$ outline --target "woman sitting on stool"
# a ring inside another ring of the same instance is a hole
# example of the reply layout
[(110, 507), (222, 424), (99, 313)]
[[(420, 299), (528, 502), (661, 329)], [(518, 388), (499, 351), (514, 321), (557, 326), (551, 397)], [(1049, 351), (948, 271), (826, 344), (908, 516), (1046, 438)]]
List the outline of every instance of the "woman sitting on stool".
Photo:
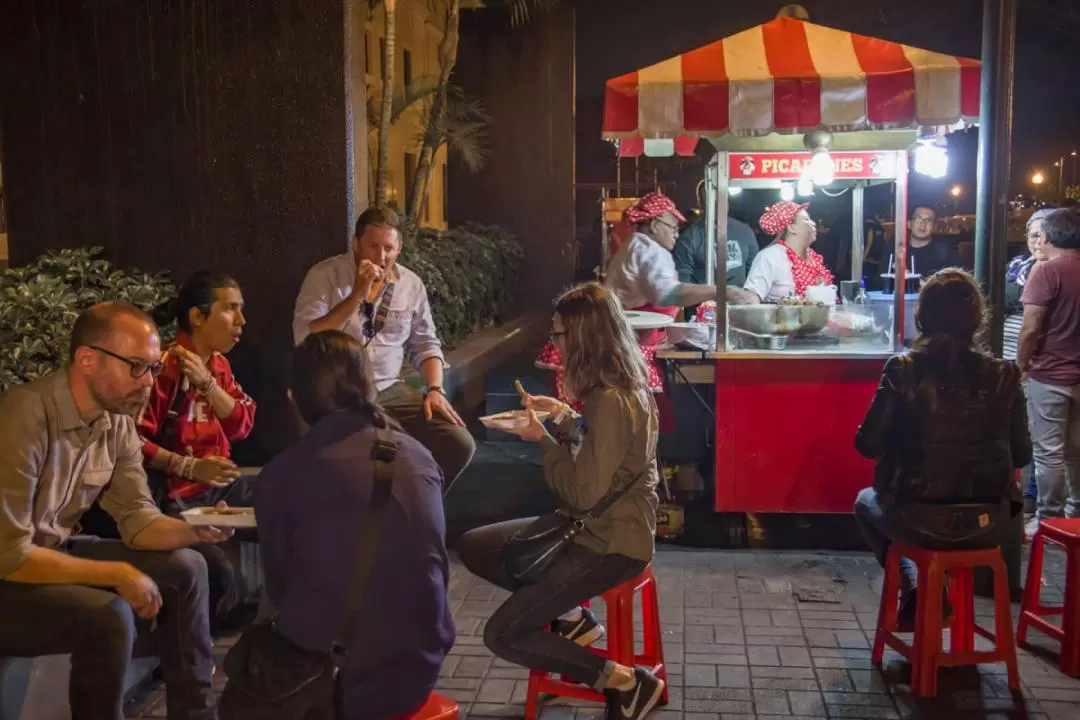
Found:
[[(1014, 364), (992, 358), (978, 347), (976, 339), (984, 327), (985, 305), (977, 283), (966, 271), (950, 267), (931, 276), (920, 291), (915, 320), (919, 335), (909, 353), (893, 357), (886, 363), (879, 388), (854, 441), (857, 451), (876, 462), (873, 487), (862, 490), (855, 503), (854, 514), (867, 543), (883, 568), (891, 541), (931, 549), (971, 549), (998, 546), (1005, 542), (1010, 522), (1023, 508), (1013, 470), (1031, 462), (1032, 450), (1019, 371)], [(898, 621), (903, 627), (916, 618), (916, 574), (906, 557), (901, 564), (901, 605)]]
[[(527, 528), (534, 518), (506, 522), (469, 531), (460, 539), (458, 553), (465, 566), (480, 577), (513, 593), (485, 624), (484, 642), (490, 650), (503, 659), (537, 670), (565, 675), (607, 693), (609, 707), (619, 707), (625, 720), (642, 718), (660, 699), (665, 683), (644, 669), (619, 665), (594, 654), (586, 647), (603, 635), (603, 629), (581, 604), (638, 576), (653, 559), (658, 477), (655, 458), (658, 429), (657, 411), (647, 385), (645, 363), (634, 334), (613, 291), (592, 282), (565, 293), (556, 303), (551, 337), (564, 361), (565, 387), (571, 398), (584, 400), (583, 419), (561, 401), (540, 395), (527, 397), (531, 422), (517, 434), (541, 446), (545, 479), (569, 512), (580, 518), (614, 490), (630, 488), (594, 519), (584, 521), (584, 527), (541, 579), (531, 584), (516, 583), (505, 570), (504, 550), (512, 535)], [(548, 412), (558, 427), (558, 439), (549, 435), (533, 411)]]

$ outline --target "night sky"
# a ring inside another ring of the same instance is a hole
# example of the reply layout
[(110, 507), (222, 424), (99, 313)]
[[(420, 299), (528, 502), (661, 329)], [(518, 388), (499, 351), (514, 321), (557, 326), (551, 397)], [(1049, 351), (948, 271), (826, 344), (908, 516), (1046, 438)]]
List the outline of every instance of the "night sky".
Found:
[[(578, 183), (611, 182), (615, 177), (612, 145), (600, 141), (603, 85), (607, 79), (651, 64), (770, 20), (785, 2), (702, 0), (590, 0), (577, 4)], [(1080, 0), (1019, 0), (1015, 89), (1012, 175), (1014, 192), (1030, 190), (1027, 179), (1036, 166), (1046, 171), (1048, 181), (1057, 184), (1057, 171), (1052, 164), (1061, 155), (1080, 148), (1080, 94), (1075, 90), (1080, 34)], [(802, 4), (809, 11), (811, 22), (950, 54), (980, 58), (982, 0), (808, 0)], [(959, 210), (973, 212), (976, 157), (975, 131), (954, 138), (950, 176), (939, 182), (923, 182), (912, 188), (913, 199), (946, 200), (946, 189), (957, 182), (966, 188)], [(655, 160), (662, 181), (675, 183), (668, 190), (684, 203), (689, 202), (699, 172), (693, 161)], [(595, 216), (595, 192), (579, 191), (579, 218)], [(1065, 181), (1067, 185), (1074, 170), (1072, 158), (1066, 158)], [(633, 164), (624, 161), (624, 178)]]

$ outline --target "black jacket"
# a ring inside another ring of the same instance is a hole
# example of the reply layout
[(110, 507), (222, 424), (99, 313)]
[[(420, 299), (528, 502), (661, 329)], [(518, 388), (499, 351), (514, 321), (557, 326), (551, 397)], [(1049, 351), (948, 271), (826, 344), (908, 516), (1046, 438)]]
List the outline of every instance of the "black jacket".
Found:
[(879, 387), (855, 439), (856, 449), (863, 455), (876, 461), (874, 489), (894, 502), (969, 503), (1020, 499), (1013, 471), (1031, 462), (1032, 452), (1019, 369), (1014, 364), (966, 351), (952, 369), (944, 369), (925, 347), (918, 347), (910, 353), (893, 357), (886, 364)]

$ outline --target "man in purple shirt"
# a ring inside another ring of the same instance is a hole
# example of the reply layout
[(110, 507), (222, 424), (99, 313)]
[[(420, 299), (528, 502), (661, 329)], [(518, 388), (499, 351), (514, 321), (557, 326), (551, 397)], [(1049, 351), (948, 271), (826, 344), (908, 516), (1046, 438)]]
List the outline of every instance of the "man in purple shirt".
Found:
[(424, 703), (435, 684), (445, 655), (454, 644), (455, 632), (447, 601), (448, 567), (442, 499), (442, 473), (425, 447), (404, 432), (376, 405), (369, 360), (359, 342), (332, 329), (310, 335), (295, 351), (290, 395), (310, 429), (297, 443), (269, 463), (259, 475), (255, 499), (266, 591), (280, 630), (301, 648), (326, 651), (335, 640), (353, 572), (361, 528), (369, 521), (374, 478), (372, 449), (377, 427), (391, 427), (398, 449), (393, 465), (392, 493), (362, 600), (355, 636), (346, 640), (350, 649), (341, 677), (345, 720), (404, 717)]
[[(296, 302), (293, 323), (294, 341), (298, 345), (311, 333), (327, 330), (340, 330), (364, 345), (369, 355), (379, 402), (406, 430), (430, 450), (445, 475), (448, 488), (472, 459), (476, 444), (447, 398), (443, 387), (444, 357), (434, 324), (425, 287), (417, 275), (396, 262), (402, 246), (397, 213), (386, 207), (373, 207), (364, 211), (357, 220), (351, 251), (319, 263), (309, 270)], [(423, 396), (399, 378), (406, 354), (428, 387)]]

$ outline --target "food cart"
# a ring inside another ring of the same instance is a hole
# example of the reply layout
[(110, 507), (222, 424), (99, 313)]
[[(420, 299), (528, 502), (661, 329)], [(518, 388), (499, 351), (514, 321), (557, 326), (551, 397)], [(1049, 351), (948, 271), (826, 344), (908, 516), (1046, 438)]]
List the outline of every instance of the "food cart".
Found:
[(734, 188), (772, 189), (777, 195), (807, 203), (820, 189), (851, 194), (853, 223), (850, 276), (836, 278), (844, 290), (836, 305), (826, 307), (726, 306), (723, 291), (716, 301), (714, 347), (706, 350), (674, 350), (657, 355), (673, 368), (670, 377), (714, 394), (715, 510), (719, 512), (850, 513), (858, 491), (872, 483), (872, 463), (857, 454), (852, 441), (877, 386), (884, 361), (910, 340), (914, 293), (901, 291), (909, 282), (904, 242), (898, 246), (889, 280), (894, 291), (873, 301), (854, 291), (862, 278), (863, 240), (862, 193), (871, 184), (894, 183), (897, 236), (906, 237), (908, 164), (930, 174), (941, 173), (943, 134), (978, 120), (980, 63), (832, 29), (784, 16), (777, 19), (606, 83), (604, 137), (618, 142), (620, 154), (685, 154), (686, 147), (703, 138), (718, 150), (706, 172), (706, 220), (709, 224), (712, 276), (723, 279), (727, 266), (729, 193)]

